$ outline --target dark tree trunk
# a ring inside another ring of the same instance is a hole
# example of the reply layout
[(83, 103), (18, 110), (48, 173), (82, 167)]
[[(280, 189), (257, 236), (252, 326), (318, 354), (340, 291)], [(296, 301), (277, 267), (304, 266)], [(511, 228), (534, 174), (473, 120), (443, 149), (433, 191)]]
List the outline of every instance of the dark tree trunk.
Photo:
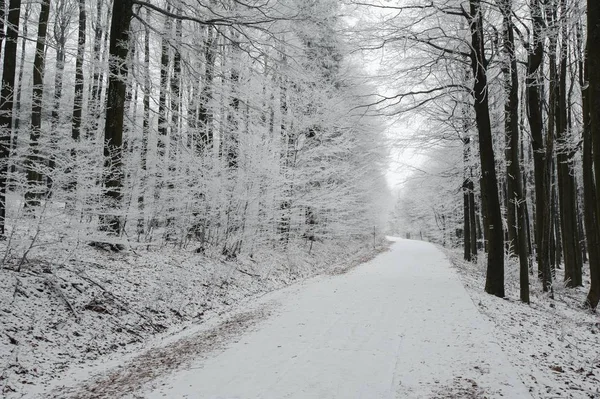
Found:
[[(600, 190), (600, 112), (597, 111), (600, 109), (600, 3), (594, 0), (588, 0), (588, 12), (587, 16), (588, 36), (587, 48), (589, 79), (589, 89), (590, 129), (592, 141), (592, 148), (596, 190)], [(600, 232), (600, 201), (596, 201), (596, 230)]]
[[(165, 17), (163, 36), (161, 39), (161, 58), (160, 85), (158, 117), (158, 133), (157, 150), (158, 162), (156, 174), (156, 179), (157, 187), (156, 196), (159, 196), (164, 183), (163, 180), (164, 178), (162, 170), (164, 166), (161, 162), (167, 165), (166, 153), (168, 134), (167, 95), (169, 80), (169, 66), (170, 62), (168, 37), (170, 36), (171, 30), (171, 23), (169, 17)], [(170, 5), (167, 3), (167, 12), (170, 12)]]
[[(126, 81), (128, 73), (127, 57), (129, 50), (129, 33), (130, 25), (133, 14), (132, 10), (133, 0), (123, 0), (114, 2), (113, 8), (110, 35), (110, 67), (104, 140), (104, 177), (105, 195), (108, 201), (107, 205), (113, 210), (118, 208), (122, 199), (122, 183), (123, 177), (122, 160), (123, 127), (126, 90)], [(118, 215), (113, 214), (105, 217), (103, 221), (105, 227), (108, 231), (117, 234), (121, 232), (121, 221)]]
[(212, 114), (211, 105), (213, 97), (213, 83), (215, 72), (215, 63), (216, 59), (215, 46), (215, 35), (213, 27), (209, 26), (206, 29), (206, 39), (204, 44), (205, 56), (205, 69), (203, 86), (200, 97), (198, 115), (199, 128), (201, 132), (199, 137), (195, 140), (197, 153), (201, 154), (204, 149), (212, 146), (213, 138)]
[[(86, 29), (87, 21), (85, 0), (79, 0), (79, 13), (78, 36), (78, 45), (75, 72), (76, 72), (75, 79), (74, 99), (72, 117), (72, 127), (71, 136), (74, 142), (74, 145), (79, 142), (81, 133), (83, 100), (84, 81), (83, 66), (85, 53), (86, 35)], [(75, 148), (72, 151), (72, 162), (75, 162), (77, 154)], [(77, 182), (76, 178), (72, 178), (71, 187), (75, 189)]]
[[(584, 263), (588, 263), (588, 259), (587, 255), (588, 251), (587, 244), (587, 240), (584, 229), (583, 213), (582, 209), (582, 205), (580, 201), (577, 201), (577, 207), (576, 211), (577, 219), (577, 227), (579, 240), (580, 254), (582, 263), (580, 263), (582, 273)], [(577, 198), (583, 198), (583, 194), (581, 188), (577, 183), (577, 178), (575, 184), (578, 189), (577, 194)]]
[(473, 180), (472, 171), (470, 171), (471, 175), (468, 184), (469, 196), (468, 194), (470, 216), (469, 218), (471, 226), (470, 225), (471, 237), (471, 257), (474, 262), (477, 258), (478, 251), (477, 244), (477, 222), (476, 211), (475, 196), (474, 189), (475, 189)]
[(463, 234), (464, 248), (464, 260), (470, 262), (472, 261), (471, 238), (471, 229), (470, 214), (471, 216), (470, 208), (468, 186), (468, 181), (466, 177), (463, 184), (463, 218), (464, 224), (463, 228), (464, 232)]
[(474, 186), (472, 178), (468, 174), (464, 181), (463, 187), (464, 227), (465, 234), (464, 235), (464, 259), (471, 262), (476, 260), (477, 254), (477, 235), (476, 222), (474, 198)]
[(544, 46), (542, 34), (545, 24), (542, 13), (540, 0), (533, 0), (531, 4), (531, 14), (533, 22), (533, 40), (528, 59), (526, 83), (527, 91), (527, 103), (528, 119), (530, 127), (533, 151), (535, 182), (535, 229), (536, 249), (538, 265), (538, 272), (542, 279), (544, 292), (551, 288), (551, 278), (549, 260), (549, 239), (551, 232), (549, 196), (550, 192), (547, 181), (549, 173), (547, 169), (547, 163), (543, 135), (543, 121), (540, 90), (539, 72), (544, 56)]
[[(280, 85), (280, 112), (281, 116), (280, 131), (282, 143), (282, 151), (281, 155), (282, 165), (286, 178), (289, 178), (289, 172), (292, 168), (293, 152), (290, 147), (293, 142), (291, 138), (291, 132), (288, 131), (287, 121), (289, 108), (288, 107), (288, 94), (287, 81), (282, 77)], [(290, 237), (291, 221), (290, 213), (292, 204), (291, 203), (292, 184), (290, 180), (282, 191), (282, 199), (279, 205), (279, 214), (277, 230), (281, 240), (286, 246), (289, 242)], [(284, 62), (286, 62), (285, 55)]]
[[(520, 298), (522, 302), (529, 303), (529, 256), (527, 244), (526, 229), (527, 220), (525, 210), (526, 205), (522, 185), (519, 151), (519, 83), (517, 61), (515, 51), (514, 26), (512, 19), (512, 0), (505, 0), (502, 4), (501, 9), (503, 16), (503, 31), (504, 49), (507, 59), (505, 70), (505, 83), (507, 99), (505, 103), (505, 128), (507, 151), (506, 149), (507, 172), (509, 239), (513, 239), (511, 247), (519, 258), (520, 264)], [(514, 224), (511, 229), (511, 222)]]
[(2, 55), (2, 47), (5, 35), (4, 28), (5, 30), (5, 17), (6, 17), (5, 13), (6, 3), (5, 5), (5, 0), (0, 0), (0, 58)]
[(2, 77), (2, 86), (0, 92), (0, 125), (2, 128), (0, 135), (0, 239), (5, 239), (6, 203), (6, 199), (8, 166), (11, 144), (10, 146), (11, 134), (13, 127), (12, 115), (13, 105), (13, 89), (15, 84), (16, 64), (17, 43), (20, 17), (21, 0), (10, 0), (8, 18)]
[(58, 137), (56, 133), (60, 122), (60, 104), (62, 99), (63, 81), (65, 66), (65, 54), (70, 22), (70, 16), (65, 8), (65, 3), (61, 2), (58, 10), (57, 8), (54, 23), (54, 39), (56, 47), (56, 57), (54, 87), (54, 102), (52, 110), (49, 148), (48, 153), (48, 164), (49, 174), (47, 177), (47, 183), (48, 195), (52, 195), (53, 175), (55, 164), (55, 159), (57, 148)]
[[(600, 107), (600, 3), (594, 0), (588, 0), (588, 40), (585, 52), (586, 56), (580, 66), (580, 71), (585, 70), (585, 77), (581, 77), (582, 96), (584, 124), (583, 163), (584, 203), (585, 228), (588, 242), (590, 274), (591, 281), (590, 288), (587, 298), (587, 304), (593, 309), (597, 308), (600, 298), (600, 196), (598, 191), (600, 187), (600, 115), (598, 111)], [(594, 170), (596, 179), (594, 181)]]
[(470, 0), (470, 19), (469, 24), (471, 31), (472, 52), (471, 57), (473, 73), (475, 80), (473, 91), (475, 112), (479, 137), (480, 158), (482, 171), (481, 187), (482, 201), (487, 214), (486, 223), (488, 234), (488, 261), (485, 292), (500, 297), (504, 297), (504, 245), (501, 210), (499, 198), (494, 156), (488, 97), (489, 93), (487, 79), (487, 59), (485, 58), (483, 20), (481, 5), (481, 0)]
[(559, 90), (558, 86), (559, 82), (557, 68), (557, 46), (558, 40), (556, 28), (556, 24), (557, 4), (553, 3), (546, 5), (546, 15), (548, 38), (548, 73), (550, 77), (548, 84), (548, 127), (546, 133), (546, 141), (547, 177), (546, 182), (550, 195), (550, 210), (548, 216), (550, 225), (549, 240), (549, 258), (550, 268), (553, 280), (556, 272), (556, 269), (560, 267), (562, 256), (562, 246), (559, 209), (557, 192), (558, 182), (558, 177), (557, 166), (555, 161), (554, 144), (556, 135), (559, 106), (558, 100)]
[[(529, 194), (528, 185), (530, 178), (530, 174), (526, 171), (524, 166), (529, 164), (530, 157), (525, 157), (527, 152), (525, 148), (526, 140), (525, 136), (520, 134), (520, 160), (521, 168), (520, 172), (522, 184), (524, 204), (523, 202), (525, 238), (527, 249), (529, 270), (530, 274), (532, 270), (531, 257), (533, 250), (531, 236), (531, 221), (529, 208), (528, 204), (533, 204), (533, 200)], [(525, 100), (524, 90), (522, 90), (521, 101)], [(524, 116), (521, 116), (520, 126), (523, 125)], [(527, 140), (527, 148), (529, 151), (530, 147), (529, 142)], [(522, 107), (522, 114), (524, 111), (525, 107)]]
[(560, 221), (558, 198), (556, 191), (557, 184), (556, 183), (556, 173), (553, 162), (549, 169), (552, 175), (550, 179), (551, 183), (550, 207), (551, 211), (549, 216), (550, 220), (549, 247), (549, 262), (551, 272), (553, 279), (556, 273), (556, 269), (561, 269), (562, 251), (562, 245)]
[[(177, 159), (179, 148), (180, 131), (179, 127), (180, 123), (180, 111), (181, 71), (181, 56), (180, 49), (182, 42), (182, 22), (179, 18), (176, 20), (175, 33), (175, 42), (173, 54), (173, 69), (170, 81), (170, 106), (171, 116), (170, 123), (166, 122), (170, 127), (167, 166), (169, 173), (167, 186), (170, 191), (174, 188), (172, 178), (175, 174), (177, 167)], [(166, 223), (167, 228), (165, 237), (168, 239), (174, 235), (173, 227), (174, 217), (168, 217)], [(168, 214), (173, 215), (173, 208), (168, 208)], [(181, 15), (181, 11), (177, 9), (177, 15)], [(170, 21), (168, 30), (170, 33)], [(165, 128), (164, 134), (167, 133)]]
[[(93, 27), (94, 32), (93, 55), (93, 66), (92, 64), (93, 73), (90, 91), (91, 95), (88, 101), (88, 109), (89, 117), (86, 126), (86, 138), (93, 139), (97, 132), (101, 106), (100, 101), (101, 94), (102, 68), (101, 64), (102, 60), (102, 40), (104, 33), (102, 22), (102, 16), (105, 0), (97, 0), (96, 7), (96, 16), (95, 23)], [(120, 0), (115, 0), (120, 3)]]
[(558, 57), (559, 65), (558, 75), (551, 75), (551, 79), (558, 77), (557, 92), (555, 96), (555, 109), (557, 140), (557, 158), (558, 195), (559, 193), (561, 237), (565, 270), (564, 277), (568, 287), (582, 286), (582, 265), (579, 236), (577, 213), (576, 187), (573, 172), (573, 158), (576, 154), (570, 147), (568, 134), (569, 130), (567, 108), (567, 74), (568, 40), (567, 23), (564, 19), (566, 12), (565, 0), (561, 0), (560, 5), (562, 20), (562, 39)]
[(230, 169), (236, 169), (238, 165), (239, 127), (238, 117), (240, 100), (237, 93), (237, 86), (239, 83), (239, 73), (234, 67), (231, 72), (230, 76), (231, 82), (231, 95), (229, 107), (227, 126), (228, 133), (224, 143), (223, 144), (225, 154), (224, 155), (227, 161), (227, 164)]
[[(600, 3), (596, 0), (588, 0), (588, 13), (587, 17), (588, 35), (587, 50), (588, 60), (589, 90), (590, 130), (592, 139), (593, 153), (593, 159), (596, 189), (600, 191), (600, 111), (600, 71)], [(597, 221), (596, 228), (600, 232), (600, 200), (596, 204), (596, 217)]]
[(550, 219), (552, 226), (552, 232), (550, 237), (553, 250), (550, 255), (554, 257), (550, 260), (552, 275), (555, 276), (555, 269), (561, 269), (561, 265), (563, 257), (562, 242), (562, 232), (560, 220), (559, 202), (557, 192), (557, 172), (554, 166), (554, 161), (550, 169), (552, 175), (550, 179), (552, 181), (551, 196), (551, 206), (550, 204), (551, 214)]
[[(464, 243), (464, 259), (471, 262), (476, 260), (477, 254), (477, 236), (474, 197), (474, 186), (472, 176), (472, 167), (470, 166), (471, 158), (471, 138), (468, 131), (467, 113), (465, 109), (463, 113), (464, 122), (463, 123), (463, 179), (463, 212), (464, 226), (463, 224), (464, 235), (463, 239)], [(467, 107), (468, 103), (463, 106)]]
[[(140, 214), (137, 227), (138, 235), (138, 239), (145, 232), (144, 213), (144, 197), (147, 181), (147, 163), (148, 141), (150, 130), (150, 96), (152, 85), (150, 75), (150, 29), (146, 26), (145, 30), (144, 53), (144, 85), (143, 108), (144, 106), (142, 141), (140, 158), (141, 164), (140, 191), (138, 198), (138, 206)], [(150, 11), (147, 9), (146, 14), (147, 19), (150, 20)]]
[[(171, 124), (169, 154), (169, 170), (174, 172), (176, 168), (177, 155), (179, 146), (181, 132), (179, 128), (180, 124), (181, 114), (180, 110), (181, 104), (181, 55), (180, 48), (182, 44), (182, 20), (177, 18), (175, 32), (176, 39), (175, 49), (173, 57), (173, 73), (171, 77), (170, 87), (171, 97)], [(177, 9), (177, 14), (181, 15), (181, 10)]]
[[(75, 73), (74, 100), (73, 105), (71, 129), (72, 147), (70, 154), (71, 158), (71, 166), (68, 173), (73, 173), (76, 169), (78, 145), (81, 134), (84, 86), (84, 75), (83, 66), (85, 54), (87, 18), (85, 0), (79, 0), (78, 38), (78, 44), (76, 60)], [(74, 176), (70, 176), (70, 180), (68, 186), (70, 190), (76, 191), (77, 187), (77, 175), (76, 172)]]
[[(14, 112), (13, 117), (14, 129), (11, 147), (13, 152), (17, 149), (18, 143), (18, 135), (21, 124), (21, 106), (22, 90), (25, 61), (27, 40), (21, 40), (21, 47), (19, 67), (16, 91), (16, 98), (14, 106)], [(28, 37), (28, 23), (32, 5), (31, 3), (27, 3), (25, 7), (25, 12), (23, 18), (22, 36), (25, 38)], [(16, 171), (14, 162), (12, 168), (12, 172)]]
[(29, 148), (29, 152), (26, 165), (28, 186), (25, 196), (25, 206), (37, 206), (43, 193), (41, 186), (43, 176), (41, 172), (42, 166), (42, 159), (40, 158), (39, 143), (41, 131), (43, 97), (44, 87), (43, 83), (45, 68), (45, 51), (47, 27), (49, 17), (50, 5), (49, 0), (43, 0), (41, 4), (41, 8), (39, 16), (37, 40), (33, 69), (33, 87), (32, 102), (31, 125)]
[(589, 101), (587, 91), (585, 88), (582, 93), (584, 110), (584, 132), (583, 155), (584, 204), (584, 224), (587, 237), (590, 273), (590, 289), (587, 296), (586, 303), (593, 309), (597, 308), (600, 298), (600, 230), (597, 223), (596, 205), (599, 201), (598, 194), (593, 177), (592, 162), (592, 141), (590, 127), (590, 123)]

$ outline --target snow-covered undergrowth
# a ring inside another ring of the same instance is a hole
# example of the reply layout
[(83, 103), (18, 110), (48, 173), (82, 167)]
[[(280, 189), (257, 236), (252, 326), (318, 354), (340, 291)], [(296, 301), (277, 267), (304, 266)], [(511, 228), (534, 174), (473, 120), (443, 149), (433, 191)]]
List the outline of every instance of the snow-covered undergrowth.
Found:
[[(53, 379), (59, 378), (70, 367), (95, 361), (110, 353), (135, 351), (156, 333), (171, 333), (187, 326), (204, 322), (243, 300), (287, 285), (295, 281), (320, 273), (338, 273), (366, 260), (388, 246), (382, 240), (375, 249), (372, 242), (314, 243), (309, 253), (308, 245), (290, 245), (287, 251), (271, 250), (255, 254), (252, 259), (241, 256), (230, 262), (214, 254), (197, 254), (193, 250), (168, 247), (155, 248), (142, 245), (115, 252), (108, 248), (92, 247), (84, 243), (74, 249), (64, 244), (35, 249), (23, 263), (19, 258), (6, 261), (0, 273), (0, 397), (27, 397), (27, 392), (41, 389)], [(0, 253), (6, 253), (7, 242), (0, 244)]]
[[(486, 294), (483, 289), (485, 282), (485, 262), (481, 258), (478, 264), (464, 262), (459, 252), (447, 251), (473, 301), (483, 315), (487, 316), (494, 325), (495, 336), (534, 398), (600, 398), (600, 316), (582, 307), (587, 292), (584, 288), (568, 289), (561, 283), (563, 279), (562, 270), (557, 271), (557, 281), (554, 285), (554, 300), (541, 290), (541, 286), (531, 275), (531, 304), (527, 305), (519, 302), (519, 288), (518, 261), (507, 260), (506, 271), (506, 298), (502, 299)], [(589, 274), (583, 277), (585, 286), (589, 288)]]

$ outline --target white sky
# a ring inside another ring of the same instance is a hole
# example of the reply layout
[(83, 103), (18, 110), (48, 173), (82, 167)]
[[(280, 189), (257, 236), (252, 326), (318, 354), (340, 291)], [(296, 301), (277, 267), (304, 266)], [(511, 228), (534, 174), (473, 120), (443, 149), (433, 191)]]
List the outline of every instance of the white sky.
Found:
[[(415, 130), (419, 128), (415, 120), (396, 120), (392, 117), (381, 117), (385, 123), (389, 125), (386, 132), (389, 141), (390, 153), (390, 163), (386, 178), (390, 190), (396, 195), (402, 190), (405, 181), (410, 178), (416, 168), (420, 167), (427, 158), (420, 154), (420, 149), (414, 147), (414, 141), (411, 142), (411, 136)], [(377, 87), (380, 94), (393, 95), (399, 88), (394, 85), (398, 84), (387, 82), (376, 77), (384, 76), (390, 71), (385, 72), (386, 66), (382, 63), (385, 51), (379, 50), (367, 52), (360, 52), (354, 53), (363, 67), (363, 72), (370, 78)], [(350, 9), (345, 9), (348, 13), (344, 18), (347, 24), (352, 27), (357, 25), (360, 19), (365, 18), (375, 21), (386, 13), (381, 10), (371, 8), (368, 15), (355, 16)], [(360, 10), (365, 11), (362, 7)]]

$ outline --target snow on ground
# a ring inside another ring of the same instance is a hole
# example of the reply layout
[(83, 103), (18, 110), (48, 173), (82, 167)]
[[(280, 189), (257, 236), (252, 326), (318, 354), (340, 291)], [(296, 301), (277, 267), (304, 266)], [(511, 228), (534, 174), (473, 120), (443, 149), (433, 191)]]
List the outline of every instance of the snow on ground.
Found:
[[(349, 258), (349, 248), (313, 248), (314, 253), (266, 254), (258, 261), (223, 262), (176, 249), (126, 251), (113, 253), (85, 247), (77, 252), (45, 249), (42, 257), (33, 257), (18, 271), (0, 268), (0, 348), (2, 397), (13, 398), (263, 398), (367, 398), (600, 398), (600, 318), (580, 307), (586, 292), (582, 289), (569, 290), (555, 284), (555, 300), (551, 300), (533, 284), (531, 306), (518, 302), (518, 270), (510, 261), (507, 267), (507, 300), (483, 294), (484, 264), (465, 264), (456, 252), (447, 252), (455, 268), (433, 244), (399, 239), (392, 250), (356, 268), (350, 269), (374, 251), (357, 250)], [(330, 275), (304, 279), (325, 269)]]
[[(204, 256), (182, 248), (141, 246), (118, 252), (93, 248), (84, 244), (70, 246), (66, 243), (37, 247), (20, 266), (20, 258), (8, 259), (0, 270), (0, 398), (31, 398), (36, 392), (42, 397), (62, 397), (43, 393), (58, 383), (56, 379), (86, 379), (90, 370), (107, 368), (106, 364), (120, 363), (125, 355), (143, 350), (155, 335), (163, 336), (211, 319), (226, 311), (235, 305), (321, 272), (332, 272), (359, 263), (385, 247), (373, 249), (371, 244), (350, 243), (346, 246), (315, 244), (310, 255), (307, 248), (290, 249), (287, 253), (256, 253), (254, 259), (242, 258), (232, 262), (221, 261), (219, 256)], [(6, 253), (7, 242), (0, 244), (0, 253)]]
[(333, 276), (318, 277), (271, 294), (228, 317), (211, 329), (187, 333), (164, 345), (150, 349), (116, 369), (110, 370), (75, 390), (57, 391), (64, 397), (92, 398), (97, 397), (116, 397), (119, 393), (137, 398), (297, 398), (302, 399), (325, 398), (529, 398), (528, 392), (492, 335), (491, 326), (479, 313), (444, 255), (430, 243), (401, 240), (393, 245), (392, 250), (348, 272)]
[[(585, 288), (567, 289), (562, 285), (563, 276), (562, 270), (558, 270), (557, 281), (554, 285), (554, 301), (541, 291), (539, 282), (531, 275), (531, 305), (522, 304), (519, 300), (518, 263), (514, 260), (508, 260), (506, 270), (506, 299), (501, 299), (483, 293), (485, 278), (485, 265), (482, 259), (478, 264), (465, 263), (461, 258), (461, 253), (448, 252), (459, 273), (464, 284), (481, 313), (494, 324), (493, 333), (534, 398), (600, 398), (600, 316), (582, 308), (587, 292)], [(585, 287), (589, 287), (589, 276), (586, 276)]]

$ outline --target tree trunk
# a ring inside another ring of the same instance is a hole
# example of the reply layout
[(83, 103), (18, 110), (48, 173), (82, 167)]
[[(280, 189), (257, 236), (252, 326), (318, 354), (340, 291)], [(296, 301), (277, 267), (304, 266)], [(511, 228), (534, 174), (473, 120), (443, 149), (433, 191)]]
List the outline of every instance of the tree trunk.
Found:
[(549, 243), (549, 261), (551, 274), (554, 279), (557, 270), (561, 268), (562, 254), (562, 243), (560, 221), (559, 208), (557, 190), (556, 175), (557, 175), (553, 162), (549, 169), (550, 173), (552, 174), (550, 178), (551, 184), (550, 204), (549, 205), (550, 210), (549, 218), (550, 222)]
[(215, 63), (216, 59), (215, 48), (215, 35), (213, 27), (209, 26), (206, 29), (206, 39), (204, 44), (205, 54), (205, 67), (204, 80), (199, 102), (198, 119), (200, 132), (200, 136), (196, 140), (196, 150), (198, 154), (202, 154), (203, 150), (212, 146), (213, 140), (212, 111), (211, 106), (213, 98), (213, 82), (215, 74)]
[(488, 234), (488, 261), (485, 292), (500, 297), (504, 297), (504, 244), (501, 209), (498, 194), (498, 187), (495, 166), (489, 106), (489, 93), (487, 79), (487, 60), (485, 56), (485, 47), (481, 0), (470, 0), (470, 22), (472, 49), (471, 58), (473, 73), (475, 79), (473, 91), (475, 112), (479, 138), (480, 157), (482, 172), (481, 187), (482, 199), (487, 215), (486, 222)]
[[(531, 178), (530, 174), (526, 171), (524, 166), (530, 163), (530, 157), (525, 157), (527, 153), (525, 148), (526, 140), (525, 135), (520, 135), (520, 160), (521, 168), (520, 172), (522, 184), (524, 201), (523, 206), (524, 218), (525, 238), (527, 249), (529, 269), (530, 275), (532, 270), (531, 257), (533, 250), (531, 236), (531, 226), (530, 209), (528, 205), (534, 203), (533, 199), (529, 194), (528, 184)], [(525, 96), (525, 89), (522, 90), (521, 101), (524, 102)], [(522, 115), (520, 123), (520, 126), (523, 125), (523, 121), (524, 117)], [(526, 113), (525, 108), (527, 107), (522, 107), (522, 114)], [(526, 149), (528, 150), (531, 148), (529, 144)]]
[(469, 205), (471, 229), (471, 257), (474, 262), (477, 258), (478, 253), (477, 242), (477, 219), (476, 212), (475, 195), (474, 190), (475, 190), (472, 173), (472, 170), (470, 171), (471, 175), (468, 183), (469, 197)]
[(12, 116), (13, 104), (13, 89), (15, 84), (16, 64), (17, 43), (20, 17), (21, 0), (10, 0), (9, 7), (6, 41), (4, 52), (4, 56), (2, 76), (2, 86), (0, 90), (0, 127), (2, 127), (0, 134), (0, 239), (5, 239), (6, 235), (6, 198), (8, 166), (11, 145), (10, 143), (13, 126)]
[[(588, 38), (587, 47), (589, 79), (589, 91), (590, 131), (591, 135), (594, 171), (596, 190), (600, 190), (600, 112), (596, 111), (600, 108), (600, 2), (593, 0), (588, 0), (588, 12), (587, 16)], [(600, 232), (600, 201), (596, 201), (596, 231)]]
[(67, 15), (68, 10), (65, 9), (66, 2), (59, 2), (57, 8), (54, 23), (54, 38), (56, 46), (56, 58), (54, 88), (54, 102), (52, 111), (48, 160), (49, 175), (47, 177), (47, 185), (48, 195), (52, 195), (53, 175), (58, 138), (56, 133), (60, 122), (60, 106), (62, 98), (63, 81), (65, 66), (65, 50), (70, 22), (70, 15)]
[[(529, 303), (529, 257), (526, 234), (526, 215), (524, 209), (526, 205), (523, 193), (519, 152), (519, 82), (517, 61), (515, 51), (514, 26), (512, 19), (512, 0), (505, 0), (500, 7), (503, 15), (503, 31), (504, 49), (507, 59), (505, 70), (505, 84), (507, 99), (505, 103), (505, 118), (506, 152), (507, 170), (509, 239), (513, 239), (511, 247), (515, 255), (519, 257), (520, 265), (520, 298), (522, 302)], [(511, 229), (511, 222), (514, 224)]]
[[(11, 148), (14, 153), (18, 145), (18, 131), (20, 127), (21, 117), (20, 119), (21, 111), (21, 104), (22, 90), (25, 61), (27, 40), (21, 40), (21, 46), (19, 68), (17, 81), (16, 94), (16, 98), (14, 108), (13, 120), (14, 126), (14, 133)], [(28, 2), (25, 7), (25, 12), (23, 16), (23, 21), (22, 34), (23, 38), (28, 38), (28, 23), (31, 10), (32, 4)], [(13, 173), (15, 166), (13, 163)]]
[[(144, 90), (143, 103), (144, 111), (143, 120), (142, 143), (140, 151), (141, 172), (140, 181), (140, 190), (138, 198), (138, 207), (140, 214), (137, 227), (138, 239), (145, 232), (144, 203), (144, 197), (147, 181), (147, 162), (148, 142), (150, 131), (150, 97), (152, 86), (150, 75), (150, 29), (146, 25), (145, 30), (144, 53)], [(147, 9), (146, 14), (147, 19), (150, 20), (150, 11)]]
[(44, 87), (43, 83), (45, 68), (45, 53), (46, 37), (50, 6), (49, 0), (42, 0), (39, 17), (36, 49), (33, 68), (33, 87), (32, 102), (31, 125), (29, 148), (29, 152), (26, 165), (28, 186), (25, 195), (25, 207), (37, 206), (43, 193), (41, 186), (43, 176), (41, 172), (42, 166), (42, 159), (40, 158), (39, 143), (41, 131), (43, 97)]
[[(71, 137), (73, 141), (73, 148), (71, 151), (71, 162), (74, 169), (77, 159), (77, 144), (80, 140), (82, 120), (84, 81), (83, 66), (85, 54), (87, 17), (85, 0), (79, 0), (78, 44), (75, 71), (75, 78), (74, 99), (72, 115), (72, 124)], [(72, 176), (69, 185), (70, 189), (75, 190), (77, 186), (77, 176)]]
[[(600, 196), (598, 191), (600, 187), (600, 116), (597, 111), (600, 107), (600, 3), (594, 0), (588, 0), (588, 40), (584, 60), (580, 64), (580, 71), (585, 70), (585, 75), (581, 79), (584, 124), (583, 163), (584, 203), (585, 228), (588, 242), (590, 274), (591, 281), (590, 288), (586, 301), (592, 309), (596, 309), (600, 300)], [(596, 179), (594, 181), (594, 170)]]
[[(162, 171), (164, 166), (168, 164), (166, 157), (166, 152), (168, 135), (167, 102), (167, 95), (169, 79), (169, 66), (170, 62), (169, 51), (169, 44), (167, 39), (171, 33), (171, 23), (169, 17), (165, 17), (163, 33), (161, 40), (161, 57), (160, 84), (158, 118), (157, 159), (156, 182), (156, 190), (155, 197), (158, 198), (163, 186), (164, 173)], [(170, 12), (170, 5), (167, 3), (167, 12)]]
[(463, 228), (464, 232), (463, 234), (464, 248), (464, 260), (470, 262), (472, 261), (471, 238), (471, 227), (470, 216), (471, 214), (469, 206), (470, 206), (469, 200), (468, 181), (469, 181), (465, 175), (463, 186), (463, 218), (464, 224)]
[[(123, 181), (122, 158), (123, 127), (126, 90), (126, 81), (128, 73), (127, 57), (129, 49), (129, 30), (132, 17), (133, 0), (114, 1), (112, 16), (110, 36), (110, 68), (104, 138), (104, 177), (105, 195), (108, 201), (107, 206), (111, 209), (118, 209), (122, 198), (122, 187)], [(122, 224), (118, 215), (112, 214), (103, 218), (104, 227), (110, 232), (116, 234), (120, 233)]]
[(559, 52), (559, 68), (557, 75), (551, 75), (551, 79), (558, 78), (555, 102), (555, 109), (557, 140), (557, 153), (556, 157), (558, 177), (558, 191), (560, 199), (560, 218), (561, 234), (565, 272), (564, 277), (568, 287), (582, 286), (582, 277), (581, 273), (582, 265), (581, 254), (579, 242), (579, 232), (577, 226), (577, 211), (576, 188), (573, 172), (573, 158), (576, 154), (570, 147), (568, 133), (570, 129), (568, 125), (567, 104), (567, 72), (568, 42), (567, 21), (564, 20), (566, 15), (566, 5), (564, 0), (560, 2), (562, 25), (562, 39)]
[(104, 33), (102, 22), (102, 14), (105, 1), (103, 0), (97, 0), (96, 7), (96, 16), (94, 28), (93, 59), (92, 71), (93, 69), (92, 86), (90, 91), (91, 97), (88, 101), (88, 122), (86, 125), (86, 137), (89, 139), (94, 139), (98, 128), (98, 122), (100, 118), (100, 110), (101, 106), (100, 102), (101, 92), (102, 68), (101, 64), (102, 60), (102, 40)]
[[(169, 169), (173, 174), (176, 169), (177, 156), (179, 148), (179, 144), (181, 136), (181, 132), (179, 128), (181, 117), (181, 56), (182, 34), (182, 20), (177, 18), (175, 29), (175, 48), (173, 56), (173, 72), (170, 83), (171, 101), (171, 115), (169, 155)], [(181, 15), (181, 10), (177, 9), (177, 15)]]
[[(588, 58), (589, 85), (590, 130), (592, 139), (593, 151), (593, 160), (595, 176), (595, 182), (597, 190), (600, 190), (600, 112), (597, 111), (600, 109), (600, 2), (593, 0), (588, 0), (588, 14), (587, 18), (588, 34), (587, 50)], [(596, 216), (597, 220), (596, 229), (600, 232), (600, 200), (596, 205)]]
[(5, 17), (6, 17), (5, 13), (6, 3), (5, 5), (5, 0), (0, 0), (0, 59), (2, 55), (2, 47), (5, 35), (5, 30), (4, 32), (5, 26)]
[(561, 269), (561, 265), (563, 257), (562, 242), (562, 232), (560, 218), (559, 201), (557, 191), (557, 172), (554, 166), (554, 161), (553, 164), (550, 168), (552, 175), (550, 179), (552, 181), (551, 196), (551, 206), (550, 204), (551, 214), (550, 219), (552, 232), (551, 235), (551, 239), (554, 250), (550, 254), (554, 253), (554, 260), (550, 260), (552, 275), (555, 276), (555, 269)]
[(229, 105), (228, 120), (228, 133), (225, 139), (226, 143), (223, 143), (224, 151), (224, 155), (227, 161), (228, 168), (233, 170), (237, 168), (238, 164), (239, 128), (238, 117), (240, 101), (237, 92), (239, 90), (237, 86), (239, 83), (239, 72), (233, 67), (230, 75), (231, 89), (231, 93)]
[(548, 176), (546, 154), (543, 136), (543, 121), (540, 90), (539, 72), (544, 56), (544, 44), (542, 34), (545, 24), (542, 13), (540, 0), (532, 0), (531, 5), (531, 14), (533, 22), (533, 42), (528, 57), (526, 84), (527, 90), (527, 109), (532, 141), (534, 163), (535, 185), (535, 233), (538, 270), (543, 282), (543, 291), (549, 291), (551, 284), (551, 278), (549, 260), (549, 239), (551, 232), (551, 225), (548, 213), (550, 213), (549, 196), (550, 191), (547, 182)]
[[(587, 255), (588, 251), (587, 244), (587, 240), (584, 229), (582, 206), (581, 202), (577, 200), (577, 207), (576, 211), (577, 219), (577, 226), (579, 241), (580, 253), (581, 259), (580, 268), (582, 273), (584, 263), (588, 263), (588, 259)], [(575, 185), (578, 189), (576, 197), (579, 198), (583, 198), (581, 187), (578, 186), (576, 178)]]

